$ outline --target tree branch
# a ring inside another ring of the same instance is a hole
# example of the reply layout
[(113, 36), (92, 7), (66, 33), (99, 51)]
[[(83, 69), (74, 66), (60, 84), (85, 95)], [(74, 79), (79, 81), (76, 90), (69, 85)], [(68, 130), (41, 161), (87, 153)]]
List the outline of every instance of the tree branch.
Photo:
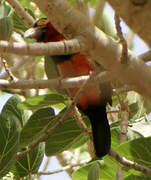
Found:
[(151, 24), (151, 12), (150, 14), (151, 1), (149, 0), (145, 0), (144, 3), (145, 4), (135, 5), (137, 4), (133, 3), (133, 0), (127, 0), (120, 2), (122, 1), (116, 0), (107, 0), (111, 5), (113, 8), (118, 14), (126, 23), (130, 28), (131, 29), (136, 33), (151, 47), (151, 38), (150, 34)]
[(10, 43), (6, 41), (0, 41), (0, 53), (11, 53), (21, 55), (30, 55), (34, 56), (47, 55), (56, 55), (71, 54), (79, 52), (79, 51), (84, 48), (79, 44), (78, 40), (75, 39), (69, 40), (58, 42), (40, 43), (33, 43), (31, 44), (15, 42), (13, 44), (12, 42)]
[(151, 169), (148, 168), (142, 165), (140, 165), (134, 162), (130, 161), (119, 155), (119, 154), (112, 150), (110, 150), (109, 155), (115, 159), (123, 165), (129, 168), (132, 168), (136, 170), (141, 172), (146, 175), (151, 176)]
[[(58, 88), (58, 87), (62, 88), (66, 88), (81, 87), (81, 84), (89, 79), (89, 76), (81, 76), (79, 77), (69, 78), (59, 79), (61, 78), (56, 79), (46, 80), (17, 80), (9, 82), (8, 80), (0, 80), (0, 89), (37, 89), (54, 88)], [(112, 79), (112, 78), (108, 72), (103, 72), (101, 73), (95, 77), (93, 81), (89, 81), (88, 85), (89, 84), (103, 83)]]

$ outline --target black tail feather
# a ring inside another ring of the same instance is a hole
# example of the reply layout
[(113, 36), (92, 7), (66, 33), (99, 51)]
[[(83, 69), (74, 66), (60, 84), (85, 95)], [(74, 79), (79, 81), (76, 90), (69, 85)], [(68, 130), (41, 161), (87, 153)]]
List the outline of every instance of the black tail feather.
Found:
[(102, 158), (104, 156), (109, 152), (111, 144), (111, 139), (110, 128), (107, 117), (106, 108), (106, 104), (104, 105), (100, 104), (98, 105), (90, 105), (84, 110), (82, 110), (89, 118), (91, 122), (93, 138), (94, 145), (95, 149), (95, 153), (98, 158)]

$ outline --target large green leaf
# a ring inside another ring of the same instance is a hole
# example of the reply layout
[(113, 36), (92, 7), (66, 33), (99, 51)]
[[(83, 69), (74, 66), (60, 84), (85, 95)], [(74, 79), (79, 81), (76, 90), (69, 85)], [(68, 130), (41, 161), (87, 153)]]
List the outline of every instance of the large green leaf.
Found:
[(54, 92), (52, 93), (39, 96), (32, 97), (27, 99), (23, 102), (19, 104), (19, 107), (23, 109), (37, 109), (52, 105), (57, 104), (63, 103), (69, 100), (67, 97), (68, 96), (65, 96), (56, 92)]
[(119, 148), (117, 148), (117, 151), (123, 156), (132, 161), (136, 162), (140, 164), (149, 167), (147, 168), (151, 168), (151, 160), (150, 162), (151, 156), (151, 137), (143, 138), (144, 137), (140, 138), (130, 141), (124, 143), (119, 146)]
[(119, 145), (120, 140), (119, 142), (120, 136), (120, 132), (119, 128), (112, 128), (111, 131), (111, 141), (112, 139), (111, 144), (112, 149), (114, 149), (115, 150)]
[(13, 23), (11, 18), (9, 17), (2, 17), (4, 18), (0, 18), (0, 40), (9, 40), (12, 34), (13, 30)]
[(79, 147), (86, 143), (90, 138), (89, 136), (83, 136), (83, 134), (82, 134), (78, 136), (76, 142), (72, 145), (70, 149), (74, 149)]
[(8, 16), (10, 12), (11, 9), (10, 6), (6, 5), (6, 3), (2, 3), (1, 5), (0, 3), (0, 19)]
[(44, 154), (44, 145), (42, 144), (40, 144), (35, 148), (28, 154), (22, 157), (21, 159), (17, 160), (11, 171), (15, 176), (15, 178), (19, 180), (21, 178), (26, 176), (30, 174), (37, 173), (38, 170), (43, 158)]
[(130, 175), (123, 179), (126, 180), (150, 180), (151, 178), (150, 176), (138, 175), (132, 175), (134, 174)]
[(47, 129), (53, 121), (54, 119), (54, 110), (52, 108), (48, 107), (48, 108), (39, 109), (34, 113), (32, 115), (24, 127), (21, 132), (20, 143), (20, 147), (24, 147), (31, 144), (32, 143), (38, 139)]
[(10, 6), (9, 6), (4, 3), (3, 3), (1, 4), (0, 5), (0, 40), (9, 40), (13, 31), (13, 24), (12, 19), (8, 16), (10, 12), (11, 9)]
[(77, 170), (73, 172), (72, 177), (73, 180), (87, 180), (88, 174), (88, 173), (90, 169), (94, 163), (98, 163), (100, 166), (100, 179), (103, 180), (115, 179), (116, 175), (117, 164), (116, 160), (109, 156), (106, 156), (100, 161), (101, 160), (93, 161), (81, 167)]
[[(46, 145), (45, 152), (47, 156), (49, 156), (54, 155), (70, 148), (76, 147), (78, 146), (77, 143), (79, 143), (79, 136), (80, 138), (82, 133), (83, 137), (88, 136), (84, 134), (78, 126), (75, 119), (70, 117), (66, 119), (60, 128), (59, 128), (51, 135), (50, 135), (46, 141)], [(60, 114), (56, 117), (56, 121), (58, 121), (62, 115), (63, 115), (65, 111), (64, 110), (59, 113)], [(85, 123), (87, 120), (88, 119), (85, 119)], [(85, 143), (85, 141), (82, 142)], [(82, 145), (82, 143), (79, 144)]]
[(9, 99), (3, 107), (2, 111), (0, 115), (0, 129), (1, 133), (0, 138), (0, 177), (3, 177), (9, 170), (12, 165), (15, 161), (16, 155), (17, 150), (18, 152), (18, 148), (20, 133), (24, 119), (23, 120), (22, 110), (18, 109), (17, 106), (18, 102), (20, 102), (21, 101), (19, 97), (13, 96), (9, 98)]
[(85, 165), (81, 167), (77, 170), (73, 172), (72, 177), (73, 180), (87, 180), (88, 176), (88, 173), (92, 165), (100, 161), (93, 161), (91, 162), (90, 162)]
[[(119, 127), (113, 127), (115, 128), (111, 128), (111, 140), (112, 138), (111, 145), (112, 149), (116, 150), (119, 146), (120, 144), (120, 131), (121, 131)], [(129, 128), (128, 129), (127, 136), (127, 140), (133, 140), (138, 138), (143, 137), (143, 135), (136, 131)]]

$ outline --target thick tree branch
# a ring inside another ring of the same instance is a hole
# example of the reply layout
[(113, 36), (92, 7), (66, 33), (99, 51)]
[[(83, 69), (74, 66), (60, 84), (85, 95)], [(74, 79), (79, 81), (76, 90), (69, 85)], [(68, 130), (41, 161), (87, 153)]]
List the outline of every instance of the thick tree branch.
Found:
[[(79, 77), (70, 78), (60, 79), (42, 80), (19, 80), (11, 81), (11, 82), (7, 80), (0, 80), (0, 89), (37, 89), (54, 88), (66, 88), (81, 87), (81, 83), (82, 83), (88, 80), (89, 78), (89, 76), (81, 76)], [(103, 72), (99, 74), (93, 81), (89, 81), (89, 84), (103, 83), (112, 79), (112, 78), (108, 72)]]
[(33, 44), (21, 43), (16, 42), (12, 43), (12, 42), (10, 43), (6, 41), (0, 41), (0, 52), (5, 53), (12, 53), (20, 55), (30, 55), (34, 56), (47, 55), (54, 55), (71, 54), (76, 53), (80, 51), (82, 47), (83, 50), (83, 48), (78, 42), (78, 40), (74, 39), (71, 40), (69, 40), (58, 42), (40, 43), (31, 43)]
[(144, 1), (144, 4), (136, 5), (133, 0), (125, 0), (121, 2), (122, 1), (116, 0), (107, 0), (118, 14), (126, 23), (132, 30), (136, 33), (151, 47), (151, 38), (150, 34), (151, 24), (151, 14), (150, 12), (151, 2), (150, 0), (142, 0), (142, 2)]

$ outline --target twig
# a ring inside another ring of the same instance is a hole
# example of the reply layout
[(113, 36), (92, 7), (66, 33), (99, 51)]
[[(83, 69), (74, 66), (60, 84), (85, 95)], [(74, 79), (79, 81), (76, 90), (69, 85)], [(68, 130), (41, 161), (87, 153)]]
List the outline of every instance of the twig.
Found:
[(91, 131), (89, 129), (85, 124), (82, 119), (81, 115), (77, 107), (75, 107), (74, 110), (74, 116), (78, 125), (84, 133), (91, 137), (92, 135)]
[(119, 110), (110, 110), (112, 111), (107, 111), (107, 113), (119, 113)]
[[(13, 73), (17, 72), (22, 66), (28, 63), (32, 63), (30, 62), (34, 60), (34, 58), (32, 57), (23, 56), (21, 57), (17, 57), (14, 59), (18, 62), (17, 63), (16, 62), (14, 66), (9, 68), (9, 70)], [(0, 79), (3, 79), (8, 77), (8, 76), (7, 72), (2, 72), (0, 75)], [(15, 80), (14, 84), (16, 82)]]
[(119, 155), (119, 154), (112, 150), (110, 150), (109, 155), (115, 159), (119, 162), (126, 167), (135, 169), (136, 170), (141, 172), (146, 175), (151, 176), (151, 169), (148, 168), (142, 165), (137, 164), (136, 162), (131, 162), (133, 161), (128, 160), (125, 158)]
[(9, 77), (10, 77), (11, 81), (15, 80), (15, 78), (13, 74), (12, 73), (9, 68), (6, 60), (2, 57), (1, 56), (1, 60), (4, 66), (5, 70)]
[[(59, 162), (59, 164), (63, 167), (65, 167), (72, 164), (72, 162), (71, 162), (73, 158), (72, 157), (72, 153), (67, 151), (64, 151), (64, 152), (57, 154), (56, 157)], [(69, 169), (67, 169), (66, 172), (71, 178), (72, 172), (73, 174), (73, 169), (71, 168)]]
[[(120, 144), (126, 141), (127, 139), (128, 119), (128, 113), (126, 104), (122, 101), (118, 93), (117, 96), (119, 101), (120, 107), (120, 108), (121, 123), (120, 124)], [(117, 174), (116, 180), (120, 180), (123, 179), (123, 172), (121, 167), (119, 166), (117, 166), (117, 172), (116, 176)]]
[(25, 10), (17, 0), (7, 0), (8, 3), (13, 7), (16, 12), (25, 23), (25, 24), (29, 26), (29, 27), (33, 25), (34, 21), (33, 17)]
[(128, 56), (128, 52), (127, 43), (125, 39), (124, 38), (121, 28), (120, 23), (120, 19), (118, 15), (117, 14), (116, 12), (115, 14), (115, 18), (114, 16), (115, 21), (115, 25), (116, 27), (117, 33), (120, 39), (120, 43), (122, 44), (122, 48), (121, 63), (123, 64), (127, 64)]
[(39, 172), (35, 174), (37, 175), (50, 175), (62, 172), (63, 171), (65, 171), (74, 167), (81, 166), (87, 163), (88, 162), (84, 162), (80, 163), (69, 165), (66, 166), (61, 169), (56, 170), (47, 172)]
[(48, 166), (50, 161), (50, 157), (46, 157), (46, 159), (44, 165), (42, 169), (43, 173), (47, 168)]

